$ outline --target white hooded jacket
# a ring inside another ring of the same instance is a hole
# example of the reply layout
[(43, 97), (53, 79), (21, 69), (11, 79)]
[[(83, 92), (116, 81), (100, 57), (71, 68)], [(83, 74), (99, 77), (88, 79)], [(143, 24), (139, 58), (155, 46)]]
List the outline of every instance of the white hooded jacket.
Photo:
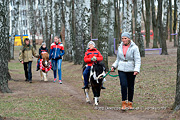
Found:
[(141, 60), (139, 49), (137, 45), (132, 41), (131, 42), (126, 54), (126, 57), (124, 57), (123, 50), (123, 41), (118, 48), (117, 57), (116, 61), (114, 62), (112, 66), (115, 68), (118, 68), (119, 71), (128, 72), (136, 72), (134, 71), (140, 72)]

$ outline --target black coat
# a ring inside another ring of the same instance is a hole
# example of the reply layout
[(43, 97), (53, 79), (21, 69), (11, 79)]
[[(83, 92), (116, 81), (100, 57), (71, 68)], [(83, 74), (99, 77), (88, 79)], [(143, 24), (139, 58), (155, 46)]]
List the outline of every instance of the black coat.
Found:
[(40, 60), (41, 59), (42, 59), (41, 53), (44, 52), (48, 52), (47, 46), (46, 48), (43, 48), (42, 45), (39, 49)]

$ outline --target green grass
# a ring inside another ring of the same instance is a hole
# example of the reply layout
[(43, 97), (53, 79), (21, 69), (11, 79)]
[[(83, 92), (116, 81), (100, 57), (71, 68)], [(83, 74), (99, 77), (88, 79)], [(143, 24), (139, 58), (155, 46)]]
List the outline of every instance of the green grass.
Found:
[[(16, 98), (12, 97), (8, 96), (10, 97), (5, 97), (1, 99), (0, 100), (0, 114), (7, 117), (11, 118), (12, 117), (16, 119), (20, 118), (27, 119), (40, 119), (38, 120), (47, 119), (55, 120), (62, 119), (73, 119), (71, 120), (77, 119), (77, 120), (79, 119), (75, 113), (76, 112), (72, 112), (71, 115), (69, 115), (70, 109), (69, 109), (71, 106), (67, 104), (60, 104), (61, 101), (67, 98), (60, 98), (62, 99), (57, 98), (43, 97), (38, 97), (28, 98), (30, 97), (24, 98)], [(85, 116), (82, 117), (86, 118)]]
[[(13, 62), (9, 62), (8, 65), (8, 67), (10, 71), (10, 73), (20, 74), (24, 74), (23, 65), (19, 62), (15, 63)], [(13, 71), (12, 72), (12, 70), (13, 70)]]

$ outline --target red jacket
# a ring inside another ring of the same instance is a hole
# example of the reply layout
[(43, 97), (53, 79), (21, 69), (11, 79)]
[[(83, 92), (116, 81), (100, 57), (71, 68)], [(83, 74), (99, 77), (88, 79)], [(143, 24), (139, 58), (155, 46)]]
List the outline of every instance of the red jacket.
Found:
[(103, 60), (103, 57), (99, 51), (95, 48), (93, 49), (88, 49), (85, 54), (84, 59), (84, 61), (89, 65), (87, 66), (91, 66), (95, 63), (92, 61), (91, 62), (91, 57), (92, 59), (94, 55), (97, 59), (98, 62), (99, 60), (99, 62)]

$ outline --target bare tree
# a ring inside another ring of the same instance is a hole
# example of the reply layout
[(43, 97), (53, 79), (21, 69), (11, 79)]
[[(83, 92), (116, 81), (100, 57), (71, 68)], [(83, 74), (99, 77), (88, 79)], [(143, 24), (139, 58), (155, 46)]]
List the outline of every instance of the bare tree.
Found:
[(72, 11), (71, 8), (72, 7), (71, 4), (72, 6), (71, 0), (66, 0), (65, 5), (66, 3), (66, 7), (65, 10), (66, 8), (65, 17), (65, 48), (66, 54), (64, 56), (64, 60), (72, 62), (73, 61), (72, 52), (72, 46), (73, 48), (72, 43), (72, 38), (71, 40), (72, 35), (71, 22), (72, 21), (71, 18), (72, 18), (71, 15), (72, 15), (71, 12)]
[[(180, 110), (180, 46), (179, 42), (180, 44), (180, 39), (178, 39), (178, 44), (177, 51), (177, 72), (176, 87), (176, 92), (175, 101), (173, 107), (174, 110)], [(178, 33), (178, 38), (180, 37), (180, 9), (179, 11), (180, 7), (180, 0), (177, 0), (177, 15), (178, 19), (177, 17), (178, 21), (178, 29), (177, 27)]]
[[(23, 26), (22, 28), (23, 24), (23, 19), (25, 19), (25, 16), (23, 14), (23, 7), (21, 7), (23, 3), (24, 2), (22, 1), (27, 2), (27, 0), (19, 0), (19, 8), (20, 6), (19, 11), (19, 20), (18, 27), (21, 38), (21, 42), (23, 46)], [(28, 29), (27, 25), (26, 27), (26, 31)], [(26, 13), (27, 15), (27, 12)], [(27, 16), (26, 15), (26, 17), (27, 17)]]
[[(99, 11), (99, 5), (101, 1), (102, 0), (91, 0), (91, 7), (92, 19), (92, 23), (91, 21), (92, 25), (92, 31), (91, 29), (92, 36), (90, 36), (94, 39), (97, 39), (98, 37), (98, 29), (99, 25), (98, 27), (99, 21), (99, 14), (100, 16)], [(98, 41), (93, 41), (97, 44), (95, 45), (98, 46)]]
[(145, 26), (145, 34), (146, 44), (146, 48), (149, 48), (150, 38), (150, 19), (151, 21), (150, 16), (150, 0), (145, 0), (146, 12)]
[(137, 41), (137, 45), (139, 46), (139, 49), (141, 57), (145, 57), (144, 43), (141, 32), (141, 13), (142, 15), (141, 8), (142, 10), (141, 6), (142, 7), (141, 3), (142, 4), (141, 0), (137, 0), (137, 7), (136, 5), (137, 9), (137, 13), (136, 24), (135, 41)]
[(75, 9), (74, 14), (74, 18), (75, 26), (74, 25), (73, 29), (75, 28), (75, 30), (73, 30), (74, 37), (76, 39), (71, 40), (73, 41), (73, 47), (74, 59), (73, 57), (74, 64), (83, 64), (83, 56), (84, 58), (83, 54), (84, 50), (83, 49), (84, 45), (83, 40), (83, 24), (82, 19), (83, 9), (82, 4), (83, 6), (83, 0), (77, 0), (73, 2), (75, 3), (74, 6)]
[(164, 15), (162, 20), (162, 1), (160, 0), (158, 0), (158, 15), (159, 19), (158, 17), (159, 25), (159, 31), (160, 39), (161, 43), (160, 41), (162, 48), (162, 53), (160, 54), (164, 55), (168, 55), (166, 41), (166, 36), (167, 32), (166, 34), (167, 25), (166, 27), (167, 22), (166, 24), (167, 20), (167, 14), (168, 4), (168, 0), (165, 0), (163, 5), (164, 9), (163, 14)]
[(98, 26), (99, 31), (98, 34), (99, 32), (98, 37), (98, 48), (101, 53), (103, 57), (103, 60), (105, 64), (106, 68), (108, 68), (108, 28), (109, 30), (108, 22), (109, 24), (108, 19), (109, 15), (107, 14), (108, 12), (108, 1), (106, 0), (101, 0), (100, 6), (100, 10), (99, 23), (99, 28)]
[(29, 11), (28, 9), (29, 13), (30, 27), (31, 30), (30, 31), (32, 35), (32, 40), (33, 46), (36, 50), (36, 38), (35, 37), (36, 33), (35, 24), (36, 24), (35, 19), (35, 12), (34, 8), (35, 4), (35, 1), (31, 0), (28, 0), (29, 8), (28, 7)]
[(52, 12), (52, 8), (51, 10), (52, 6), (52, 0), (47, 0), (46, 8), (47, 10), (47, 17), (46, 15), (47, 19), (47, 24), (46, 25), (47, 29), (45, 30), (47, 30), (46, 33), (46, 45), (49, 50), (50, 50), (51, 40), (51, 24)]
[(12, 16), (13, 16), (12, 20), (11, 33), (10, 49), (10, 58), (13, 59), (14, 59), (14, 47), (15, 35), (18, 35), (18, 28), (19, 14), (19, 0), (11, 0), (11, 5), (13, 1), (15, 4), (12, 8), (11, 15)]
[(120, 40), (120, 11), (119, 13), (120, 9), (119, 11), (120, 8), (118, 2), (118, 0), (114, 0), (114, 7), (115, 11), (114, 12), (115, 16), (115, 20), (113, 21), (115, 21), (114, 26), (114, 33), (115, 31), (114, 35), (116, 39)]
[(1, 92), (6, 93), (10, 93), (11, 91), (8, 86), (8, 80), (10, 79), (8, 69), (8, 61), (10, 58), (10, 54), (9, 43), (8, 38), (9, 40), (9, 27), (10, 29), (9, 24), (10, 20), (8, 19), (10, 18), (9, 15), (9, 0), (0, 0), (0, 7), (1, 5), (0, 14), (1, 12), (0, 17), (0, 28), (1, 26), (0, 33), (0, 62), (1, 66), (0, 73), (0, 88)]
[(83, 44), (84, 45), (83, 48), (83, 52), (84, 54), (87, 49), (87, 45), (88, 43), (91, 39), (91, 31), (90, 24), (91, 20), (90, 22), (91, 14), (91, 4), (90, 0), (89, 1), (83, 0), (83, 4), (82, 8), (83, 6), (82, 11), (82, 28), (83, 26), (82, 30)]
[(133, 7), (132, 3), (133, 5), (132, 0), (124, 0), (123, 7), (123, 15), (122, 28), (122, 32), (129, 32), (131, 34), (131, 38), (133, 38), (132, 35), (133, 37), (132, 32), (132, 5)]
[(172, 0), (169, 0), (169, 9), (170, 21), (170, 26), (169, 24), (170, 30), (170, 40), (168, 41), (172, 42), (172, 34), (171, 36), (172, 32)]
[(109, 17), (108, 23), (109, 21), (108, 26), (109, 24), (108, 35), (108, 45), (109, 43), (108, 48), (108, 55), (111, 56), (113, 55), (113, 52), (114, 48), (113, 50), (114, 46), (113, 42), (114, 36), (115, 31), (114, 33), (115, 18), (115, 11), (114, 4), (114, 0), (108, 0), (108, 5), (109, 3), (108, 7), (109, 5), (108, 9), (109, 7), (108, 11)]
[[(173, 29), (173, 33), (175, 34), (176, 33), (176, 29), (177, 21), (177, 7), (176, 0), (174, 0), (174, 19), (173, 24), (174, 22)], [(176, 35), (175, 35), (174, 36), (174, 47), (177, 47), (177, 44)]]
[(114, 25), (114, 37), (117, 42), (116, 43), (114, 47), (119, 45), (120, 39), (121, 41), (120, 36), (120, 27), (121, 29), (120, 20), (120, 2), (118, 5), (118, 0), (114, 0), (114, 7), (115, 11), (114, 12), (115, 16)]
[(152, 16), (152, 23), (154, 35), (153, 40), (153, 48), (158, 48), (158, 43), (157, 45), (158, 39), (158, 18), (156, 14), (155, 3), (154, 5), (154, 0), (151, 0), (151, 4)]

